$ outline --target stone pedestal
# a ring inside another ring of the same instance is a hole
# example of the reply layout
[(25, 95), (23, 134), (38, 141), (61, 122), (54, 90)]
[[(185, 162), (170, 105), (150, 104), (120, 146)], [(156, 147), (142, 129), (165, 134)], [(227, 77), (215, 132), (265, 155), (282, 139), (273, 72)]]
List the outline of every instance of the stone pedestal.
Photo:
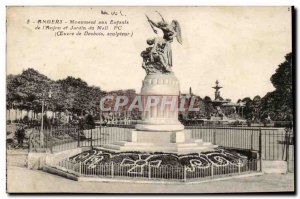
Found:
[(139, 122), (126, 140), (105, 145), (104, 148), (118, 152), (123, 151), (164, 152), (166, 152), (183, 154), (188, 153), (208, 151), (212, 151), (216, 146), (209, 143), (205, 143), (200, 140), (190, 140), (190, 133), (188, 130), (184, 130), (184, 126), (179, 122), (178, 117), (179, 89), (179, 80), (171, 73), (169, 74), (155, 74), (147, 75), (143, 81), (141, 92), (143, 108), (142, 120)]
[[(179, 90), (179, 82), (177, 78), (172, 74), (157, 74), (153, 75), (147, 75), (143, 81), (141, 92), (143, 107), (142, 121), (139, 122), (136, 126), (136, 130), (149, 131), (159, 131), (168, 132), (181, 131), (185, 128), (178, 120), (178, 112)], [(151, 102), (155, 103), (153, 102), (157, 101), (157, 105), (149, 107)]]

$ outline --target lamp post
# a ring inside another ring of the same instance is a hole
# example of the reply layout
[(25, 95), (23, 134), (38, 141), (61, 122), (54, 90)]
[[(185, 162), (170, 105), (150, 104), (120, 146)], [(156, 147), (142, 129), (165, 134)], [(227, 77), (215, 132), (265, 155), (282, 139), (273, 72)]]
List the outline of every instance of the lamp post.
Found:
[[(44, 125), (44, 110), (45, 102), (45, 98), (43, 98), (42, 103), (42, 108), (41, 121), (41, 125), (40, 136), (40, 140), (41, 146), (44, 146), (44, 131), (43, 133)], [(48, 94), (48, 98), (51, 98), (52, 93), (51, 90), (50, 90)]]
[(17, 118), (17, 115), (16, 102), (14, 101), (12, 102), (12, 106), (15, 111), (14, 117), (15, 115), (14, 120), (18, 119)]
[(244, 103), (240, 101), (239, 104), (239, 106), (241, 110), (242, 119), (243, 117), (243, 113)]
[(242, 119), (244, 117), (243, 112), (244, 105), (243, 107), (243, 104), (241, 108), (242, 110)]

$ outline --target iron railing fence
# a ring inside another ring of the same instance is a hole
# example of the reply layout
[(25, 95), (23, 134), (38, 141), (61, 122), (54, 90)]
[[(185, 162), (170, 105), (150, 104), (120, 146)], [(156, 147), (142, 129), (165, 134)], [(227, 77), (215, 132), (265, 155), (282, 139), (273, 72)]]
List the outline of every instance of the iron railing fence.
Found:
[(71, 129), (65, 129), (65, 131), (62, 131), (62, 129), (57, 130), (59, 131), (53, 130), (43, 130), (42, 133), (39, 129), (34, 131), (30, 134), (29, 148), (29, 152), (57, 152), (69, 149), (76, 148), (77, 146), (78, 139), (77, 138), (79, 132), (77, 129), (73, 128)]
[(55, 128), (48, 130), (44, 130), (41, 132), (38, 128), (30, 135), (29, 150), (31, 152), (57, 152), (65, 150), (72, 149), (79, 147), (87, 147), (102, 146), (116, 141), (127, 140), (130, 132), (134, 129), (134, 125), (117, 124), (117, 125), (98, 126), (93, 129), (88, 129), (84, 130), (77, 128), (72, 127), (68, 128)]
[(210, 142), (217, 145), (224, 147), (238, 149), (245, 149), (255, 151), (261, 152), (261, 158), (265, 160), (285, 160), (293, 158), (294, 135), (292, 130), (281, 128), (271, 128), (239, 127), (211, 127), (191, 126), (187, 126), (184, 128), (191, 130), (191, 139), (201, 139), (206, 142)]
[[(294, 160), (294, 135), (292, 130), (281, 128), (268, 128), (246, 127), (216, 127), (194, 126), (186, 126), (185, 128), (190, 131), (190, 135), (192, 139), (201, 139), (206, 142), (210, 142), (219, 146), (227, 148), (255, 151), (258, 155), (258, 158), (265, 160), (282, 160), (287, 161), (291, 170), (293, 170)], [(72, 127), (68, 128), (54, 128), (50, 131), (43, 131), (43, 137), (39, 131), (35, 131), (30, 137), (30, 146), (29, 150), (32, 152), (56, 152), (79, 147), (100, 147), (106, 144), (112, 143), (116, 141), (126, 140), (131, 132), (134, 128), (134, 125), (115, 124), (115, 125), (98, 126), (94, 129), (84, 130)]]
[(97, 146), (101, 146), (117, 141), (127, 140), (129, 136), (129, 135), (134, 128), (134, 125), (128, 125), (118, 124), (116, 125), (100, 126), (93, 129), (86, 130), (82, 130), (83, 139), (80, 141), (79, 146), (84, 146), (82, 147), (88, 146), (92, 146), (90, 147)]
[(149, 164), (140, 166), (140, 169), (133, 170), (134, 166), (130, 165), (125, 165), (114, 163), (99, 164), (95, 165), (91, 165), (81, 162), (73, 162), (69, 160), (64, 160), (55, 165), (51, 165), (51, 166), (66, 172), (72, 173), (78, 176), (92, 177), (111, 178), (120, 178), (143, 179), (154, 180), (183, 181), (187, 181), (212, 179), (244, 174), (247, 173), (253, 173), (261, 171), (259, 160), (246, 160), (242, 161), (238, 164), (232, 164), (220, 165), (210, 164), (205, 167), (195, 167), (191, 168), (186, 166), (180, 166), (164, 165), (157, 167), (153, 167)]
[(257, 128), (258, 127), (264, 128), (271, 127), (269, 128), (275, 127), (280, 128), (292, 128), (293, 126), (293, 121), (276, 121), (253, 123), (252, 122), (241, 119), (237, 119), (234, 121), (228, 122), (230, 121), (224, 120), (212, 120), (194, 119), (187, 119), (179, 121), (185, 126), (196, 126), (215, 127), (249, 127), (249, 128), (253, 127)]
[(43, 134), (38, 130), (39, 131), (34, 130), (30, 135), (29, 140), (29, 152), (35, 152), (39, 153), (44, 152), (48, 152), (51, 147), (49, 141), (47, 141), (48, 139), (48, 135), (50, 134), (43, 133)]

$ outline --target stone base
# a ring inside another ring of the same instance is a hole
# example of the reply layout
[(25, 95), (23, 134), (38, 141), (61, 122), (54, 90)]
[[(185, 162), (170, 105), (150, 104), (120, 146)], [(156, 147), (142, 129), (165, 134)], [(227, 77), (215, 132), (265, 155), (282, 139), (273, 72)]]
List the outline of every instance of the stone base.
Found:
[(152, 131), (159, 132), (168, 132), (181, 131), (185, 128), (184, 127), (181, 123), (178, 122), (178, 123), (164, 125), (162, 124), (149, 124), (140, 122), (140, 123), (137, 124), (135, 128), (140, 131), (147, 131), (154, 132)]
[(114, 142), (113, 143), (104, 145), (103, 148), (104, 149), (116, 152), (136, 151), (147, 152), (157, 152), (172, 153), (181, 154), (198, 153), (208, 151), (213, 151), (217, 146), (207, 142), (203, 142), (201, 139), (195, 140), (190, 139), (190, 135), (189, 130), (185, 130), (176, 132), (163, 132), (141, 131), (133, 130), (128, 137), (127, 140)]
[(82, 148), (74, 148), (76, 149), (72, 149), (63, 151), (56, 153), (50, 154), (52, 153), (32, 153), (32, 152), (28, 154), (27, 159), (28, 168), (33, 170), (42, 169), (46, 165), (50, 166), (53, 165), (57, 165), (59, 161), (63, 160), (69, 157), (73, 156), (86, 150), (88, 150), (91, 148), (86, 149)]
[(262, 163), (262, 170), (263, 172), (268, 174), (272, 173), (281, 174), (286, 174), (288, 172), (287, 163), (286, 161), (278, 161), (280, 160), (275, 161), (269, 160), (271, 161), (263, 160)]
[(42, 169), (43, 167), (46, 163), (46, 156), (49, 154), (43, 153), (29, 153), (27, 159), (27, 167), (30, 169), (36, 170), (38, 169)]

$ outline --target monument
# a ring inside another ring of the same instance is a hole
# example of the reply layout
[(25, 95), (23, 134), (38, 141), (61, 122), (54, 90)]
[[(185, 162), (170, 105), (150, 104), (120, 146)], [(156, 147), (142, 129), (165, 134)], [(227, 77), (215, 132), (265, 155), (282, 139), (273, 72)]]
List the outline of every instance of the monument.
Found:
[(212, 151), (216, 146), (211, 143), (206, 143), (201, 140), (192, 140), (190, 137), (190, 131), (185, 129), (178, 119), (178, 109), (180, 88), (179, 81), (174, 74), (172, 70), (173, 65), (172, 58), (172, 51), (171, 44), (174, 38), (182, 45), (181, 31), (180, 26), (178, 21), (174, 20), (169, 24), (160, 14), (162, 21), (156, 23), (146, 16), (153, 31), (157, 34), (156, 28), (162, 30), (164, 37), (156, 37), (147, 40), (148, 47), (141, 54), (143, 59), (142, 66), (146, 73), (146, 75), (142, 83), (141, 96), (143, 107), (142, 120), (136, 125), (135, 129), (128, 136), (127, 140), (115, 142), (104, 146), (105, 149), (114, 150), (117, 152), (124, 151), (164, 152), (182, 154), (207, 151)]

